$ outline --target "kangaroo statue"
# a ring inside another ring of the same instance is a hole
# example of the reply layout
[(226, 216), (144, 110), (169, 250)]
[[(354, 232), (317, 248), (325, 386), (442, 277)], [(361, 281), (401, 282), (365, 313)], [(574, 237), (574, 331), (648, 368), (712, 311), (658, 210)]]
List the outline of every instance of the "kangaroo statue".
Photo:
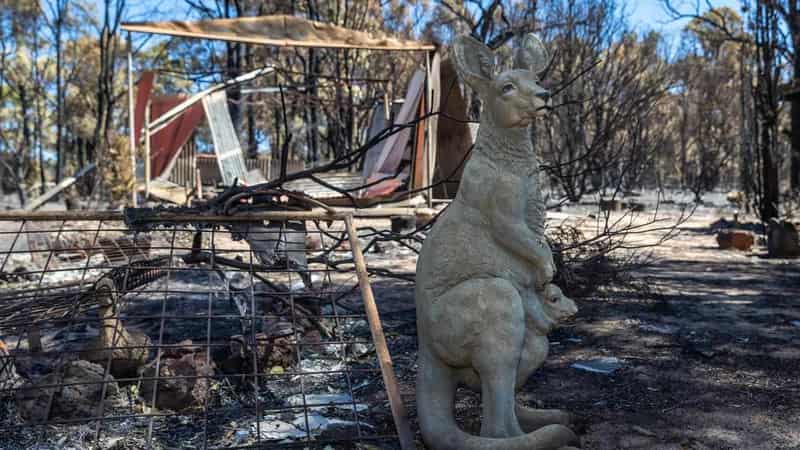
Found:
[[(578, 308), (551, 283), (555, 270), (552, 253), (544, 237), (545, 206), (539, 187), (539, 163), (530, 138), (530, 125), (549, 108), (549, 92), (539, 84), (538, 74), (547, 67), (550, 58), (543, 44), (534, 34), (526, 35), (514, 58), (514, 68), (494, 77), (494, 56), (490, 49), (471, 37), (456, 37), (451, 51), (461, 79), (478, 93), (484, 105), (475, 146), (465, 167), (456, 198), (437, 221), (424, 243), (418, 260), (415, 292), (419, 346), (417, 385), (418, 417), (424, 442), (431, 450), (534, 450), (567, 449), (579, 442), (568, 426), (570, 415), (558, 410), (531, 410), (515, 403), (515, 392), (548, 355), (547, 333), (562, 319), (575, 313)], [(454, 396), (459, 384), (481, 391), (483, 412), (480, 436), (473, 436), (459, 429), (454, 417)]]

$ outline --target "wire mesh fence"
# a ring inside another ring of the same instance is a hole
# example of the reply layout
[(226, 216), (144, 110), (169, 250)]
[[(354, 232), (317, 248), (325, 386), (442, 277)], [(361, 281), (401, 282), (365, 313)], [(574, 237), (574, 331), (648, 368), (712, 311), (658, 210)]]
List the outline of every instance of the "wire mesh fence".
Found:
[(176, 220), (167, 226), (134, 233), (118, 216), (88, 213), (80, 217), (0, 221), (0, 448), (329, 448), (409, 448), (408, 428), (351, 218), (285, 214), (280, 220), (254, 220), (200, 225)]

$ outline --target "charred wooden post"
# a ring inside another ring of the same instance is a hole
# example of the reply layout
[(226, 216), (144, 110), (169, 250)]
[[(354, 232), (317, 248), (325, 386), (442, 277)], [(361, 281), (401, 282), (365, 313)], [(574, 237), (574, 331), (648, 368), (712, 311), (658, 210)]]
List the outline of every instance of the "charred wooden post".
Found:
[(359, 245), (357, 232), (351, 217), (347, 216), (345, 220), (351, 248), (353, 253), (355, 266), (371, 332), (389, 399), (390, 406), (403, 450), (410, 450), (415, 448), (413, 437), (410, 427), (406, 410), (401, 398), (390, 355), (386, 342), (372, 290), (368, 278), (365, 261)]
[(100, 340), (103, 348), (109, 349), (113, 347), (118, 333), (120, 324), (116, 314), (117, 293), (113, 281), (105, 277), (95, 285), (95, 297), (100, 306), (99, 314), (101, 323)]
[(43, 349), (40, 330), (38, 326), (34, 324), (29, 329), (27, 338), (28, 342), (28, 346), (31, 353), (40, 353)]
[[(146, 335), (135, 330), (126, 329), (119, 318), (118, 305), (120, 290), (112, 277), (104, 277), (95, 284), (93, 294), (99, 306), (100, 333), (97, 341), (89, 346), (83, 356), (86, 359), (104, 366), (115, 378), (124, 378), (135, 377), (140, 367), (144, 366), (148, 357), (150, 341)], [(133, 284), (138, 280), (126, 280), (137, 276), (127, 274), (122, 277), (127, 284)]]

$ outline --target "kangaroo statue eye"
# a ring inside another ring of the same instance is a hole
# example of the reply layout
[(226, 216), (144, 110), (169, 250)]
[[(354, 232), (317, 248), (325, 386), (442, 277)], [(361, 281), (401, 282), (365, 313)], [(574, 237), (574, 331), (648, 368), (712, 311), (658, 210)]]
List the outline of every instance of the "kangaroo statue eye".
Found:
[(502, 89), (502, 93), (505, 94), (506, 94), (515, 90), (515, 86), (512, 84), (508, 83), (508, 84), (503, 85)]
[(558, 303), (559, 299), (559, 297), (555, 296), (557, 297), (552, 297), (550, 298), (550, 302), (556, 304), (554, 303)]

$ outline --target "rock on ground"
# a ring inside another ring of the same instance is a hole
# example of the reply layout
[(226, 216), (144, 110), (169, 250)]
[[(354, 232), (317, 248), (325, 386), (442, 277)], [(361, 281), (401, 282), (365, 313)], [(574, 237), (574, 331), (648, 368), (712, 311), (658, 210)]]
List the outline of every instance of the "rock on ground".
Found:
[[(118, 385), (111, 375), (104, 377), (104, 367), (84, 360), (78, 360), (66, 363), (59, 369), (32, 382), (27, 383), (17, 391), (16, 399), (18, 410), (24, 419), (34, 422), (43, 422), (47, 420), (62, 419), (83, 419), (101, 416), (99, 408), (102, 398), (106, 407), (111, 402), (111, 398), (119, 393)], [(49, 414), (47, 410), (49, 399), (52, 394), (53, 398)]]
[[(206, 402), (215, 368), (214, 362), (208, 357), (206, 352), (196, 352), (177, 357), (162, 356), (160, 360), (151, 361), (142, 371), (141, 375), (144, 379), (141, 383), (140, 390), (141, 398), (150, 407), (154, 391), (156, 391), (155, 408), (179, 411), (195, 406), (202, 405)], [(156, 368), (157, 362), (159, 367), (157, 380), (147, 379), (156, 377)]]
[(237, 335), (230, 337), (228, 346), (214, 352), (214, 359), (217, 365), (223, 373), (233, 375), (237, 374), (242, 375), (252, 374), (255, 370), (254, 359), (258, 365), (258, 372), (262, 373), (267, 372), (274, 366), (287, 367), (296, 363), (296, 346), (291, 343), (292, 335), (276, 336), (265, 333), (259, 333), (255, 334), (256, 343), (254, 347), (245, 336)]
[(791, 222), (785, 221), (780, 221), (773, 219), (769, 224), (767, 233), (768, 239), (768, 253), (771, 258), (793, 258), (800, 257), (800, 241), (797, 229)]

